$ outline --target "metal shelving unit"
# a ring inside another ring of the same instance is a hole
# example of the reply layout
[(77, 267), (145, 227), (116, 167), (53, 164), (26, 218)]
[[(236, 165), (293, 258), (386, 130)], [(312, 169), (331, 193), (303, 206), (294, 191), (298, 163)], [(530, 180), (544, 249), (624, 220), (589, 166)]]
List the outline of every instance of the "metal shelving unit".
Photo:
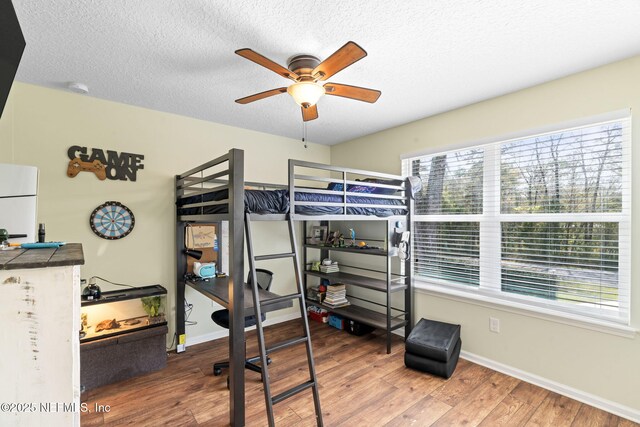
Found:
[[(386, 332), (387, 353), (391, 352), (391, 335), (393, 331), (405, 327), (405, 337), (408, 335), (413, 324), (412, 309), (412, 284), (410, 260), (401, 260), (389, 250), (393, 226), (398, 218), (379, 219), (386, 223), (386, 235), (385, 244), (382, 249), (365, 249), (350, 247), (328, 246), (309, 244), (304, 244), (303, 256), (305, 285), (308, 289), (308, 277), (316, 277), (328, 280), (332, 283), (342, 283), (348, 287), (358, 287), (376, 291), (384, 295), (384, 301), (374, 301), (349, 295), (351, 305), (345, 307), (333, 308), (319, 302), (307, 299), (307, 303), (324, 308), (331, 312), (352, 320), (368, 325)], [(347, 267), (366, 273), (367, 271), (386, 275), (385, 279), (375, 278), (367, 275), (344, 272), (325, 273), (309, 270), (308, 249), (320, 250), (320, 259), (330, 258), (330, 252), (344, 252), (366, 256), (382, 257), (386, 258), (385, 269), (380, 271), (354, 266)], [(404, 307), (400, 309), (391, 306), (391, 295), (398, 292), (404, 292)], [(392, 274), (392, 266), (393, 262), (404, 263), (404, 274)], [(381, 307), (382, 312), (355, 304), (354, 301), (362, 301)], [(308, 221), (304, 221), (303, 236), (307, 242)], [(406, 222), (406, 217), (400, 219)], [(322, 224), (328, 225), (329, 221)]]

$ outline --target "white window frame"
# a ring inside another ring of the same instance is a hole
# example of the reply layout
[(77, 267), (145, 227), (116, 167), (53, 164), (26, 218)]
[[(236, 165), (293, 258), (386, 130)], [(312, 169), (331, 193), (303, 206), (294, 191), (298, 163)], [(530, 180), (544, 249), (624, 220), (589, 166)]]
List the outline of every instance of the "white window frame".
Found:
[[(414, 276), (416, 292), (431, 294), (461, 301), (559, 322), (627, 337), (633, 337), (637, 331), (630, 327), (631, 285), (631, 154), (632, 147), (631, 134), (631, 114), (629, 109), (604, 114), (520, 132), (491, 139), (401, 155), (403, 176), (410, 175), (411, 161), (417, 157), (441, 155), (466, 149), (479, 148), (484, 149), (483, 186), (483, 214), (455, 215), (412, 215), (413, 222), (478, 222), (480, 231), (480, 287), (466, 286), (444, 280)], [(594, 220), (594, 214), (557, 213), (535, 214), (500, 214), (500, 146), (514, 140), (529, 138), (585, 126), (627, 120), (622, 148), (623, 152), (623, 168), (629, 175), (625, 177), (629, 189), (622, 192), (622, 207), (619, 213), (598, 213), (598, 218)], [(564, 310), (562, 302), (555, 301), (550, 303), (538, 298), (501, 292), (500, 268), (482, 268), (483, 265), (501, 266), (501, 223), (506, 222), (536, 222), (601, 222), (610, 221), (619, 223), (619, 283), (625, 285), (629, 300), (627, 310), (622, 317), (596, 317), (567, 302)]]

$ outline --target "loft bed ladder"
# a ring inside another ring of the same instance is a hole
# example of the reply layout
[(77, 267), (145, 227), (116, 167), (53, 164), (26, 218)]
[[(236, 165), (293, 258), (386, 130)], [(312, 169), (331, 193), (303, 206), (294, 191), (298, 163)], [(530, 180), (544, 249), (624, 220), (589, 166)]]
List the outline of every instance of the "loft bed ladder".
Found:
[[(290, 216), (284, 217), (288, 224), (291, 252), (261, 255), (254, 255), (251, 227), (252, 214), (245, 213), (245, 224), (248, 258), (251, 277), (252, 292), (256, 318), (257, 322), (256, 326), (262, 371), (262, 377), (269, 427), (275, 427), (273, 407), (274, 405), (307, 389), (312, 388), (317, 427), (322, 427), (323, 423), (316, 375), (306, 308), (303, 284), (299, 263), (299, 259), (295, 233), (294, 223)], [(271, 303), (298, 300), (300, 309), (300, 317), (303, 324), (303, 336), (289, 339), (266, 347), (262, 320), (261, 305), (268, 301), (260, 301), (256, 273), (256, 261), (270, 260), (281, 258), (292, 258), (294, 266), (297, 289), (297, 293), (277, 297), (267, 300)], [(305, 343), (310, 379), (275, 396), (271, 394), (268, 359), (269, 354), (301, 343)], [(260, 219), (260, 216), (253, 216), (254, 219)]]

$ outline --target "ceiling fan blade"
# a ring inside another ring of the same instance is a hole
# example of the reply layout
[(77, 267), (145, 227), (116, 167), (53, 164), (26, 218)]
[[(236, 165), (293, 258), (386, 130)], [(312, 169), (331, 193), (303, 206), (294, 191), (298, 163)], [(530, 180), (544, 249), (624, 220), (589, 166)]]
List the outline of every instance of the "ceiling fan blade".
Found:
[(243, 49), (238, 49), (235, 53), (260, 65), (274, 72), (283, 77), (296, 81), (299, 77), (297, 74), (278, 64), (256, 52), (250, 49), (247, 48)]
[(381, 95), (381, 91), (377, 90), (335, 83), (326, 83), (324, 86), (326, 95), (330, 95), (344, 97), (366, 102), (371, 103), (375, 103)]
[(258, 93), (245, 97), (235, 100), (236, 103), (242, 104), (246, 104), (252, 102), (272, 96), (287, 92), (287, 88), (285, 87), (270, 90)]
[(306, 108), (302, 107), (301, 107), (303, 119), (303, 121), (307, 121), (314, 120), (318, 118), (318, 113), (316, 104)]
[(348, 66), (367, 56), (367, 52), (354, 42), (349, 41), (321, 63), (313, 70), (312, 75), (315, 76), (320, 73), (318, 80), (325, 80), (334, 75)]

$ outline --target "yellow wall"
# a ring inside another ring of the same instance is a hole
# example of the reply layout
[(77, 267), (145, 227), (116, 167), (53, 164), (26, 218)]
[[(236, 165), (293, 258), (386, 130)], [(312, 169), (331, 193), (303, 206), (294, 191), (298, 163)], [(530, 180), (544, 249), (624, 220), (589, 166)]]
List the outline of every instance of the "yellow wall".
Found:
[[(248, 181), (287, 183), (287, 159), (292, 158), (329, 163), (329, 147), (309, 143), (307, 150), (300, 141), (126, 105), (16, 82), (0, 122), (0, 163), (28, 164), (39, 167), (38, 221), (46, 224), (47, 241), (82, 242), (86, 262), (82, 269), (82, 277), (100, 276), (112, 281), (140, 286), (158, 283), (169, 289), (170, 327), (169, 344), (173, 334), (173, 315), (175, 308), (175, 233), (174, 176), (236, 148), (245, 150), (245, 176)], [(83, 172), (73, 179), (66, 177), (67, 149), (72, 145), (86, 146), (144, 155), (144, 169), (138, 171), (137, 181), (99, 181), (92, 173)], [(122, 240), (108, 241), (94, 235), (89, 226), (89, 216), (94, 208), (106, 201), (117, 200), (132, 209), (136, 219), (134, 231)], [(195, 307), (190, 320), (198, 321), (197, 325), (187, 327), (188, 339), (222, 331), (211, 322), (210, 315), (216, 304), (188, 289), (187, 297)], [(273, 269), (275, 273), (273, 288), (275, 292), (292, 293), (295, 285), (293, 271), (289, 260), (288, 264), (275, 262), (264, 267)], [(261, 227), (257, 224), (257, 249), (288, 244), (285, 226)], [(287, 312), (270, 313), (270, 319), (286, 316)], [(117, 287), (98, 281), (104, 291)], [(290, 309), (289, 316), (298, 310)]]
[[(640, 56), (630, 59), (411, 123), (331, 147), (332, 164), (395, 173), (401, 173), (400, 155), (430, 148), (440, 148), (507, 134), (631, 107), (634, 112), (632, 127), (634, 144), (633, 159), (633, 259), (637, 261), (640, 248), (640, 176), (640, 151), (635, 146), (640, 139), (640, 71)], [(632, 409), (640, 418), (640, 368), (640, 339), (621, 337), (450, 299), (417, 293), (415, 302), (416, 318), (427, 317), (462, 324), (463, 350), (544, 378)], [(632, 268), (632, 326), (640, 329), (640, 267), (636, 261)], [(489, 332), (489, 316), (500, 317), (502, 332), (498, 334)]]

